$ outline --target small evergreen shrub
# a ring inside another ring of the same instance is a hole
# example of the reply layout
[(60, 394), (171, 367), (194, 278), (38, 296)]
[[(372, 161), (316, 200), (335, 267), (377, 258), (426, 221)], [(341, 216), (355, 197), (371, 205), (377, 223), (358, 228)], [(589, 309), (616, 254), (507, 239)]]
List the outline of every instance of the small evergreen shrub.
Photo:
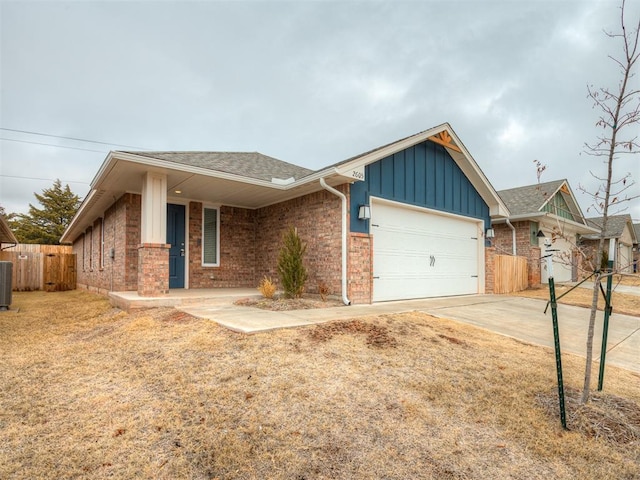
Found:
[(291, 298), (300, 298), (304, 291), (304, 287), (308, 277), (307, 271), (303, 264), (303, 258), (306, 251), (306, 244), (304, 244), (293, 227), (290, 227), (284, 234), (282, 239), (283, 245), (280, 251), (277, 268), (284, 292), (286, 297)]
[(265, 276), (260, 282), (257, 288), (264, 297), (268, 299), (273, 299), (276, 291), (276, 286), (274, 282), (270, 278)]

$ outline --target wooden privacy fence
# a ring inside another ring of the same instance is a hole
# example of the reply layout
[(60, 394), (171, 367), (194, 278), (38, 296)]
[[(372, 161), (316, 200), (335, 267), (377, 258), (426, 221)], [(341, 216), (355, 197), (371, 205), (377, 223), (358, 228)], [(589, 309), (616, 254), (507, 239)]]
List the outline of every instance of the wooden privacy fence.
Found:
[(494, 278), (495, 278), (494, 289), (494, 293), (499, 294), (510, 293), (525, 290), (528, 286), (528, 274), (527, 259), (524, 257), (504, 255), (495, 255), (494, 259), (495, 263)]
[(63, 246), (35, 245), (19, 245), (0, 252), (0, 261), (7, 261), (12, 262), (12, 291), (21, 291), (44, 290), (49, 292), (71, 290), (76, 289), (76, 255), (71, 253), (71, 247)]

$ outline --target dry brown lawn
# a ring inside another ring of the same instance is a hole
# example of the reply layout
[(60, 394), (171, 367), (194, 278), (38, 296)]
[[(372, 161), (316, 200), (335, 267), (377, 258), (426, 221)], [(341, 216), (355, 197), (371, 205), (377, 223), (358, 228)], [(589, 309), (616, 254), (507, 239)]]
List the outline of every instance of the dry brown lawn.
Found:
[(563, 431), (558, 420), (554, 352), (462, 324), (417, 313), (363, 318), (247, 336), (229, 331), (210, 321), (200, 320), (171, 309), (156, 309), (127, 314), (111, 308), (103, 297), (77, 291), (60, 293), (15, 293), (13, 307), (21, 310), (0, 313), (0, 478), (241, 479), (464, 479), (489, 478), (538, 479), (640, 478), (640, 376), (608, 366), (606, 391), (584, 408), (572, 401), (581, 382), (584, 359), (568, 355), (563, 356), (569, 399), (569, 431)]
[[(621, 293), (614, 288), (618, 285), (636, 286), (640, 288), (640, 275), (635, 275), (631, 276), (615, 276), (612, 282), (612, 300), (613, 312), (628, 315), (640, 316), (640, 296)], [(571, 290), (571, 286), (558, 284), (556, 287), (556, 297), (567, 294), (558, 300), (559, 303), (575, 305), (590, 308), (592, 302), (593, 290), (589, 288), (578, 287)], [(519, 292), (515, 295), (549, 300), (549, 291), (547, 285), (542, 287)], [(604, 298), (600, 292), (598, 302), (598, 306), (601, 311), (604, 307)], [(602, 281), (602, 285), (606, 292), (606, 282)]]

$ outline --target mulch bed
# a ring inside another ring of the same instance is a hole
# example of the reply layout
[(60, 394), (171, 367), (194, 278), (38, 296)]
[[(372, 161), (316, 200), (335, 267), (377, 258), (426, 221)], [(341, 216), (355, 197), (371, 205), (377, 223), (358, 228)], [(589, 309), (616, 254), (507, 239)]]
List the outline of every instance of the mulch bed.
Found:
[(344, 306), (344, 304), (341, 300), (334, 297), (327, 297), (323, 300), (320, 296), (308, 295), (301, 298), (286, 298), (283, 296), (277, 296), (272, 299), (264, 298), (246, 298), (240, 299), (234, 302), (235, 305), (251, 307), (274, 311), (283, 311), (326, 308)]

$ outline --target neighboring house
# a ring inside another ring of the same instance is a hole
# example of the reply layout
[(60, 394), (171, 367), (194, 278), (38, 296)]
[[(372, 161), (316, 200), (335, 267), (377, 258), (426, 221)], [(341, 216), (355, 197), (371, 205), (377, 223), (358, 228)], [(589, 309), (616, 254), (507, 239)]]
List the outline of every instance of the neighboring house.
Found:
[(306, 266), (310, 275), (306, 291), (314, 293), (322, 283), (348, 303), (369, 303), (375, 301), (466, 294), (485, 293), (485, 232), (493, 218), (506, 217), (508, 210), (449, 124), (443, 124), (315, 172), (257, 153), (187, 152), (110, 152), (93, 181), (89, 192), (61, 240), (72, 244), (78, 259), (78, 285), (96, 291), (136, 291), (142, 296), (159, 296), (174, 288), (198, 288), (255, 287), (265, 275), (277, 281), (277, 262), (283, 232), (292, 225), (307, 245)]
[(637, 273), (640, 272), (640, 223), (635, 223), (637, 224), (633, 224), (636, 240), (632, 248), (633, 252), (633, 273)]
[(14, 246), (18, 244), (18, 242), (15, 236), (11, 230), (5, 216), (0, 214), (0, 249), (7, 247)]
[[(607, 259), (611, 242), (614, 246), (614, 269), (622, 273), (633, 273), (633, 245), (639, 243), (630, 214), (623, 214), (608, 216), (606, 225), (604, 251)], [(594, 261), (594, 268), (596, 268), (601, 264), (602, 258), (599, 262), (595, 257), (597, 250), (599, 239), (599, 235), (583, 235), (581, 242), (583, 248)], [(595, 227), (602, 229), (603, 223), (603, 217), (587, 218), (588, 222)]]
[(510, 211), (510, 216), (505, 219), (496, 218), (492, 220), (495, 236), (492, 242), (498, 252), (527, 257), (529, 273), (529, 285), (534, 286), (543, 283), (548, 283), (547, 263), (540, 260), (545, 250), (544, 242), (546, 237), (551, 240), (553, 250), (553, 275), (556, 282), (577, 281), (579, 260), (576, 247), (579, 235), (598, 233), (598, 229), (587, 224), (567, 180), (563, 179), (499, 191), (499, 195)]

